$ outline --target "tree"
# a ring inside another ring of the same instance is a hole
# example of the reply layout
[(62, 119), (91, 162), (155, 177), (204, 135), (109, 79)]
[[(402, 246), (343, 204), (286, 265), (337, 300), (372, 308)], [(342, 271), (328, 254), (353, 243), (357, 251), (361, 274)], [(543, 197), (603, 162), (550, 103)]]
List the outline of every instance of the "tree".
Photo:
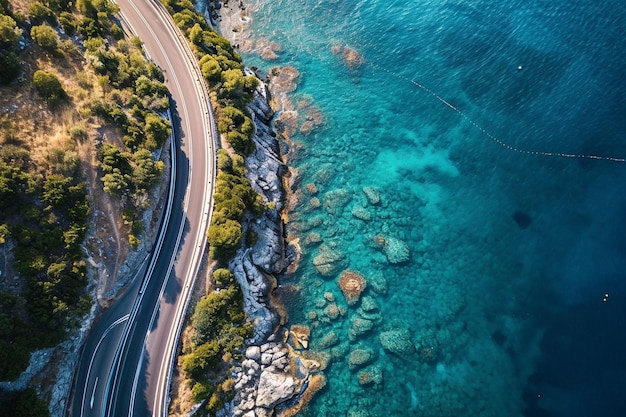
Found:
[(239, 247), (242, 235), (242, 225), (236, 220), (227, 219), (218, 224), (215, 223), (210, 226), (208, 232), (208, 240), (218, 257), (222, 255), (230, 253)]
[(171, 125), (168, 121), (157, 115), (152, 113), (147, 113), (145, 120), (145, 126), (144, 130), (146, 135), (146, 147), (151, 150), (156, 149), (164, 143), (171, 133)]
[(15, 20), (11, 17), (7, 15), (0, 14), (0, 48), (12, 49), (16, 46), (18, 38), (20, 37), (22, 33), (21, 29), (17, 28)]
[(65, 11), (60, 13), (58, 20), (62, 28), (67, 35), (73, 35), (78, 27), (78, 22), (74, 15)]
[(20, 72), (21, 68), (20, 62), (17, 54), (11, 51), (5, 54), (0, 51), (0, 84), (8, 84), (18, 76)]
[(235, 278), (233, 274), (229, 269), (225, 268), (218, 268), (213, 273), (213, 278), (215, 282), (218, 287), (227, 287), (235, 283)]
[(29, 12), (31, 22), (35, 24), (41, 24), (47, 21), (52, 24), (56, 24), (56, 20), (55, 13), (51, 9), (38, 0), (36, 0), (30, 4), (28, 8), (28, 14)]
[(52, 174), (47, 177), (43, 186), (43, 190), (42, 201), (54, 207), (59, 207), (65, 204), (67, 200), (68, 189), (71, 183), (71, 179), (58, 174)]
[(133, 156), (135, 167), (133, 172), (133, 176), (137, 189), (142, 190), (148, 190), (155, 184), (162, 172), (164, 166), (162, 161), (154, 161), (151, 152), (146, 149), (139, 149)]
[(119, 194), (123, 191), (127, 189), (129, 184), (127, 176), (123, 175), (118, 168), (114, 168), (112, 172), (106, 174), (100, 179), (103, 183), (103, 187), (104, 191), (111, 195)]
[(212, 83), (218, 82), (221, 78), (221, 74), (222, 70), (218, 61), (211, 56), (207, 54), (200, 60), (201, 71), (203, 75), (206, 80)]
[(33, 26), (31, 29), (31, 36), (33, 40), (37, 45), (50, 52), (56, 52), (58, 46), (59, 38), (55, 30), (49, 26), (44, 24), (45, 25)]
[(42, 97), (45, 98), (49, 105), (53, 106), (58, 103), (58, 101), (65, 98), (66, 94), (60, 82), (55, 74), (40, 70), (36, 70), (33, 76), (33, 84), (35, 88)]
[(231, 97), (236, 97), (240, 96), (244, 85), (244, 77), (242, 71), (239, 69), (229, 69), (222, 72), (222, 92), (224, 96)]

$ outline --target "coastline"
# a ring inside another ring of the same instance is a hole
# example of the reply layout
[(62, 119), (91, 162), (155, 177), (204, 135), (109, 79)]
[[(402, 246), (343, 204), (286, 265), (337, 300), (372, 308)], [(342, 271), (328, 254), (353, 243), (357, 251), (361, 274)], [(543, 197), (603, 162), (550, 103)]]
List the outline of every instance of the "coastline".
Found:
[[(217, 415), (224, 416), (294, 416), (303, 408), (317, 391), (325, 386), (326, 380), (322, 373), (328, 361), (325, 356), (308, 351), (310, 331), (307, 326), (289, 324), (286, 310), (276, 293), (281, 291), (279, 282), (295, 272), (299, 259), (298, 241), (288, 242), (286, 228), (287, 212), (292, 205), (294, 181), (298, 176), (285, 165), (285, 149), (291, 151), (293, 146), (286, 141), (285, 123), (275, 116), (275, 111), (281, 109), (280, 103), (285, 95), (278, 95), (279, 101), (271, 96), (272, 82), (246, 68), (246, 75), (256, 75), (260, 82), (248, 107), (255, 126), (254, 142), (255, 150), (245, 160), (247, 179), (269, 208), (258, 218), (249, 218), (241, 225), (258, 237), (253, 247), (239, 249), (229, 266), (242, 290), (244, 298), (244, 310), (254, 325), (253, 337), (246, 341), (244, 358), (232, 373), (234, 397)], [(198, 1), (196, 8), (215, 29), (238, 49), (253, 47), (248, 28), (250, 17), (243, 3), (221, 4), (220, 10), (210, 10), (207, 4)], [(287, 76), (288, 83), (294, 81)], [(197, 404), (190, 412), (196, 411)]]

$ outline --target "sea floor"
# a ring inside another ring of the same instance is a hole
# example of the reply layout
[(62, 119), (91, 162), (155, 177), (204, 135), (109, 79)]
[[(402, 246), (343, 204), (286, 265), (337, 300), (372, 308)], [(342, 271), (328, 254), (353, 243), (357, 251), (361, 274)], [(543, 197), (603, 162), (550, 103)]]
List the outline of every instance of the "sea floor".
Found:
[[(625, 62), (621, 30), (626, 26), (626, 12), (618, 1), (529, 3), (518, 0), (487, 2), (304, 0), (257, 0), (246, 5), (246, 34), (238, 44), (246, 63), (268, 73), (273, 66), (290, 66), (298, 71), (277, 86), (283, 112), (279, 122), (292, 141), (288, 162), (301, 176), (299, 203), (289, 214), (289, 235), (299, 238), (304, 255), (296, 275), (280, 283), (292, 324), (306, 324), (312, 329), (312, 348), (328, 355), (327, 385), (302, 415), (319, 416), (619, 416), (626, 405), (620, 390), (626, 382), (626, 361), (620, 353), (626, 346), (626, 220), (626, 162)], [(356, 299), (340, 289), (340, 277), (346, 270), (358, 273), (367, 283)]]

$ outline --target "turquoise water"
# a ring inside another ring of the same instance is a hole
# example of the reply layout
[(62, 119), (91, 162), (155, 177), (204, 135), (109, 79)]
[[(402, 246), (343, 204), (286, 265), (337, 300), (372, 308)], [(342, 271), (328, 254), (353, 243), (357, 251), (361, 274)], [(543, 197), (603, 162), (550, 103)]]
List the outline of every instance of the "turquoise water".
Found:
[[(535, 417), (622, 416), (625, 410), (626, 362), (622, 353), (626, 347), (626, 162), (529, 154), (525, 151), (626, 157), (626, 52), (623, 37), (626, 26), (626, 9), (618, 0), (486, 1), (260, 0), (252, 3), (254, 37), (278, 42), (282, 47), (278, 61), (266, 62), (254, 53), (243, 54), (247, 64), (267, 70), (274, 65), (291, 65), (301, 72), (297, 90), (289, 96), (294, 103), (304, 100), (322, 111), (323, 124), (308, 134), (295, 134), (292, 139), (301, 146), (289, 163), (302, 173), (302, 186), (313, 183), (318, 193), (303, 191), (301, 202), (291, 214), (290, 232), (300, 238), (304, 257), (296, 276), (281, 284), (299, 289), (289, 303), (290, 322), (311, 326), (313, 347), (333, 332), (340, 343), (324, 350), (331, 358), (325, 373), (328, 381), (303, 416), (531, 416)], [(366, 302), (348, 307), (336, 281), (344, 268), (359, 272), (367, 279)], [(408, 329), (411, 353), (397, 355), (382, 347), (380, 334), (395, 329)], [(323, 277), (311, 263), (325, 247), (345, 255), (338, 271)], [(390, 263), (375, 237), (405, 241), (411, 254), (408, 262)], [(370, 363), (350, 369), (347, 357), (356, 349), (372, 350)], [(352, 47), (364, 62), (350, 67), (336, 51), (339, 44)], [(368, 203), (362, 187), (378, 189), (381, 203)], [(353, 322), (366, 317), (371, 328), (360, 335)], [(327, 313), (332, 297), (343, 316)], [(305, 123), (310, 107), (300, 106), (299, 119)], [(360, 385), (368, 375), (377, 382)]]

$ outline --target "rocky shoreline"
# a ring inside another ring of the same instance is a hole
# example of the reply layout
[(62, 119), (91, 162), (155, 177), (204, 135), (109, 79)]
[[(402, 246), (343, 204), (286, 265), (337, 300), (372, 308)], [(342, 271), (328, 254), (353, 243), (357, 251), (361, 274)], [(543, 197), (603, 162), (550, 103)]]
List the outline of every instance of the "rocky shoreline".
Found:
[(286, 242), (285, 229), (281, 213), (286, 207), (288, 195), (285, 186), (285, 180), (289, 175), (289, 170), (282, 160), (280, 143), (272, 126), (274, 113), (269, 104), (271, 98), (266, 84), (260, 83), (253, 102), (249, 106), (256, 128), (254, 139), (255, 151), (246, 159), (247, 177), (256, 191), (263, 196), (270, 207), (260, 218), (248, 220), (244, 226), (255, 232), (258, 238), (253, 247), (239, 250), (229, 265), (242, 289), (244, 296), (244, 310), (254, 324), (254, 334), (248, 342), (244, 360), (234, 371), (235, 388), (236, 392), (233, 401), (226, 406), (221, 415), (244, 416), (286, 416), (295, 415), (315, 392), (325, 385), (325, 379), (318, 371), (323, 367), (320, 361), (307, 357), (305, 349), (308, 345), (308, 329), (289, 329), (285, 326), (287, 317), (284, 309), (273, 293), (277, 286), (277, 278), (290, 271), (299, 251)]

